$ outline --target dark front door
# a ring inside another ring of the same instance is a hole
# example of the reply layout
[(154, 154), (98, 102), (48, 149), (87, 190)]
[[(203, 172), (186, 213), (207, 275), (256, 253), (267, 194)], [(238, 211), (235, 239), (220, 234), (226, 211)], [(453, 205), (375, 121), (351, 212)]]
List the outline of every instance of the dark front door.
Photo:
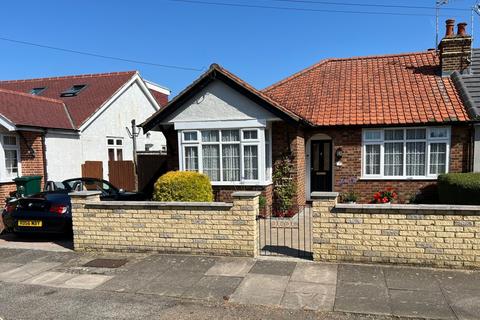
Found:
[(310, 181), (311, 185), (311, 192), (320, 191), (332, 191), (332, 142), (327, 140), (323, 140), (319, 141), (313, 140), (311, 143), (311, 177)]

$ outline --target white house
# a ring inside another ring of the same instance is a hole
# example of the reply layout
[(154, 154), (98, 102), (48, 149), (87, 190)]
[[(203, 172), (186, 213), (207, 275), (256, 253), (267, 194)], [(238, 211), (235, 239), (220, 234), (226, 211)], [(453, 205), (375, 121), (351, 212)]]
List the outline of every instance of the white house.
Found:
[[(170, 91), (162, 86), (144, 80), (137, 71), (124, 72), (6, 81), (0, 81), (0, 125), (3, 132), (0, 154), (0, 171), (0, 195), (12, 190), (12, 178), (23, 175), (40, 174), (47, 180), (59, 181), (70, 178), (82, 176), (81, 165), (86, 161), (102, 161), (104, 179), (109, 179), (108, 160), (133, 160), (133, 141), (130, 136), (133, 119), (140, 124), (167, 103)], [(145, 134), (138, 128), (140, 132), (137, 138), (137, 151), (158, 154), (166, 149), (165, 137), (159, 132), (152, 132)], [(10, 148), (15, 151), (6, 151)]]

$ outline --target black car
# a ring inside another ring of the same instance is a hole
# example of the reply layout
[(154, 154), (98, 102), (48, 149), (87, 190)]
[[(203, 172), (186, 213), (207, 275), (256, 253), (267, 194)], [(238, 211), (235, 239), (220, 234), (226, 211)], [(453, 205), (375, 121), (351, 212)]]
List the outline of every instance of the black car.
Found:
[(7, 230), (11, 230), (15, 233), (60, 233), (71, 232), (72, 228), (72, 222), (71, 201), (69, 193), (75, 191), (101, 191), (100, 200), (115, 201), (141, 201), (147, 199), (143, 193), (127, 192), (117, 188), (107, 181), (93, 178), (77, 178), (75, 179), (69, 179), (59, 183), (47, 182), (46, 191), (26, 197), (8, 201), (3, 212), (3, 220)]

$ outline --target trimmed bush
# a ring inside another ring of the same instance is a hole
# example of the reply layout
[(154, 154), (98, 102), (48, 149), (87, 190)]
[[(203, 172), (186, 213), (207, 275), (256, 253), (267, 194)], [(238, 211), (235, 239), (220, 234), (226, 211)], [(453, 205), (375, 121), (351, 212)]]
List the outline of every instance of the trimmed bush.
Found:
[(158, 179), (154, 186), (153, 199), (155, 201), (160, 201), (169, 202), (173, 201), (190, 202), (213, 202), (213, 190), (208, 176), (196, 172), (178, 171), (172, 171), (165, 174)]
[(450, 173), (441, 175), (438, 178), (438, 191), (440, 203), (447, 204), (480, 205), (480, 173)]

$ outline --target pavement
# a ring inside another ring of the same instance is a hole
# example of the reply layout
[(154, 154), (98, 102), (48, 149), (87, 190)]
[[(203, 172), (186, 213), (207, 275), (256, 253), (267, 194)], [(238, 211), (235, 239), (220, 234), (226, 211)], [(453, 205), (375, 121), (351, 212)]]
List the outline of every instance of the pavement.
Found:
[[(123, 318), (113, 311), (121, 300), (132, 302), (132, 308), (121, 312), (125, 319), (135, 317), (163, 305), (167, 308), (172, 302), (180, 313), (199, 308), (207, 315), (208, 304), (225, 311), (225, 319), (232, 310), (244, 310), (246, 317), (265, 319), (273, 317), (319, 318), (330, 315), (324, 319), (358, 319), (352, 315), (363, 316), (369, 315), (369, 319), (414, 318), (437, 319), (480, 319), (480, 271), (457, 271), (421, 268), (368, 265), (315, 263), (301, 260), (235, 258), (148, 254), (101, 254), (7, 248), (0, 245), (0, 302), (14, 299), (12, 304), (0, 303), (0, 318), (9, 319), (15, 314), (30, 311), (29, 316), (38, 313), (34, 306), (40, 304), (34, 297), (59, 296), (56, 300), (60, 305), (69, 301), (79, 308), (82, 303), (88, 309), (88, 301), (98, 296), (106, 299), (101, 311), (106, 317)], [(58, 309), (56, 315), (50, 318), (61, 318), (65, 311)], [(151, 301), (158, 301), (158, 307), (151, 307)], [(75, 296), (84, 297), (82, 301), (75, 301)], [(81, 317), (89, 319), (88, 311)], [(247, 314), (256, 309), (259, 314)], [(65, 296), (67, 300), (59, 302)], [(144, 304), (146, 309), (139, 308)]]

